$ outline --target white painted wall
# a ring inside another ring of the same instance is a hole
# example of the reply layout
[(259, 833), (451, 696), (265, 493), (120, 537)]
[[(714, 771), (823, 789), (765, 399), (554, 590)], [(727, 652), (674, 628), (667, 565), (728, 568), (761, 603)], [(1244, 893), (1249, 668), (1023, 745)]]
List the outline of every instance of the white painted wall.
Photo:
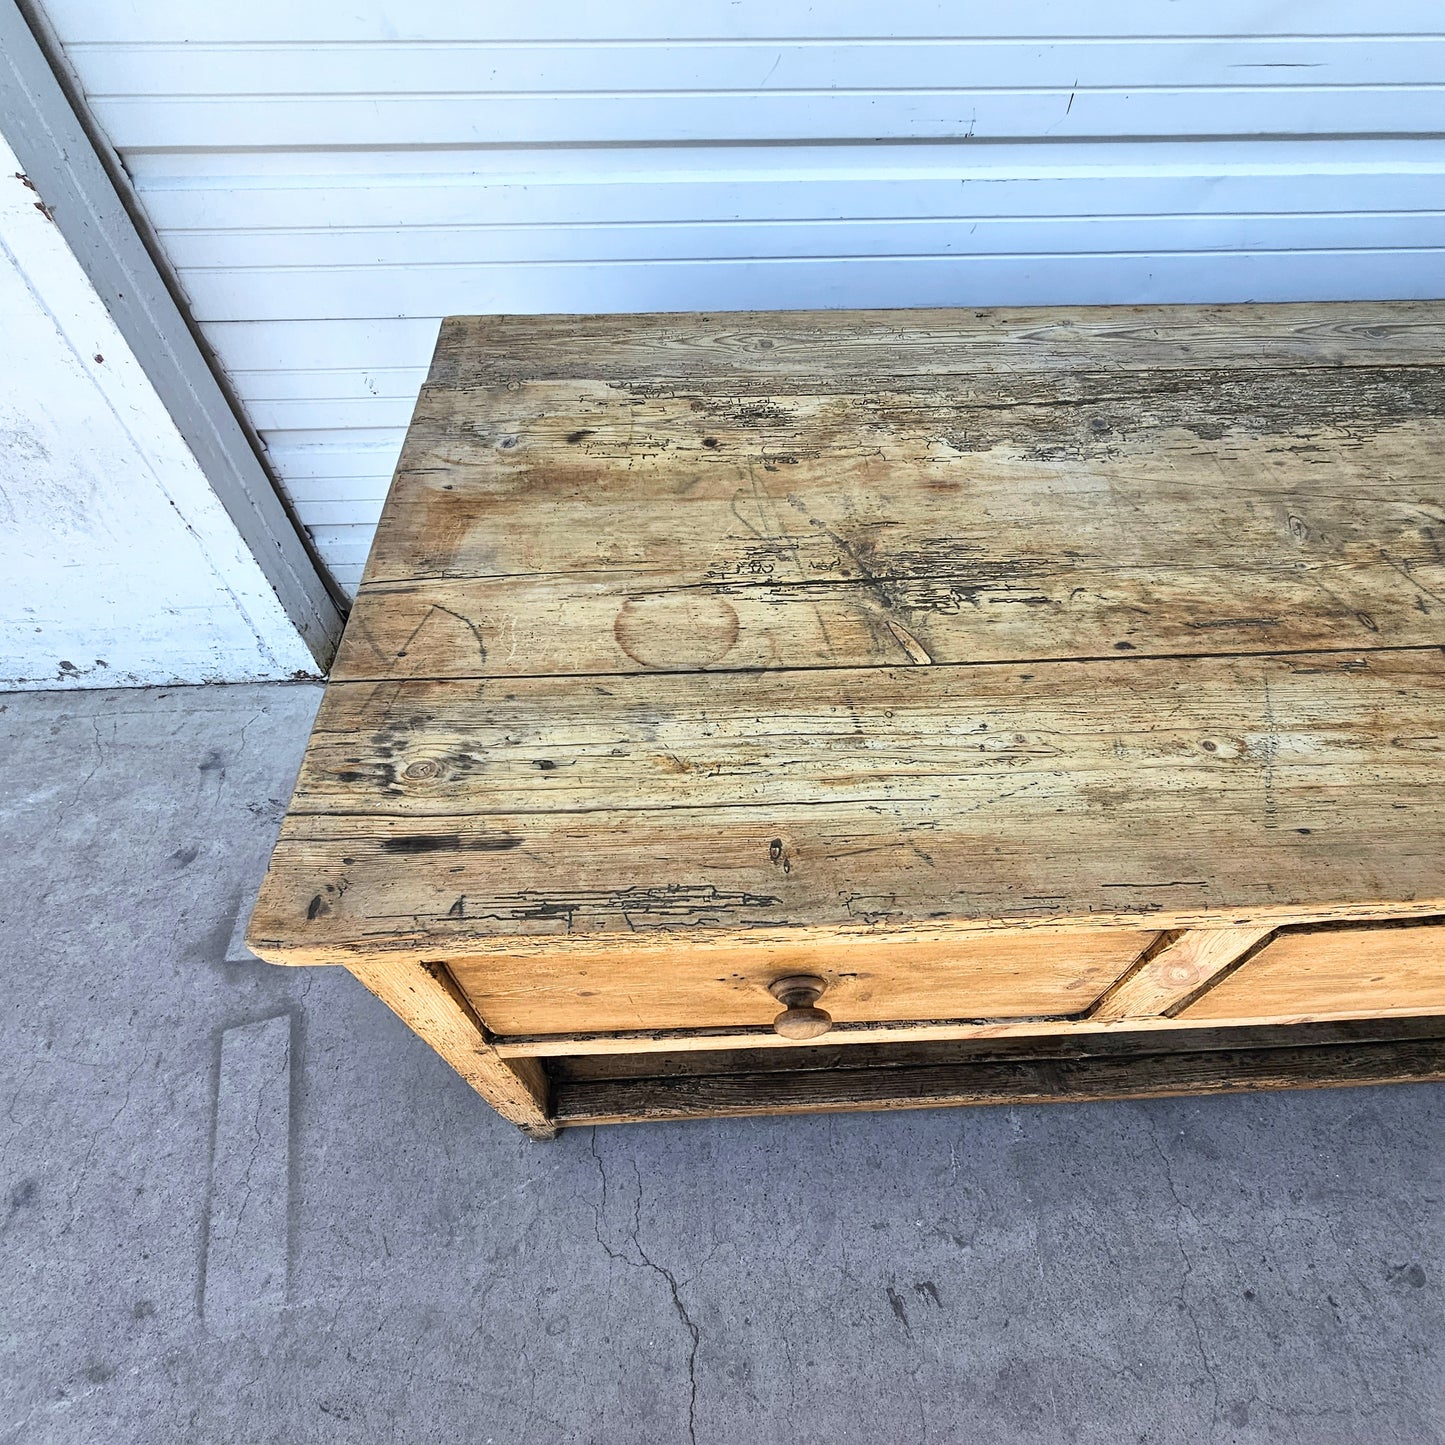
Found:
[(1436, 0), (1096, 0), (691, 0), (557, 0), (525, 6), (499, 0), (251, 0), (239, 5), (197, 5), (194, 0), (44, 0), (95, 114), (120, 152), (199, 317), (310, 530), (343, 583), (356, 582), (440, 316), (451, 313), (833, 306), (1401, 298), (1445, 295), (1445, 14)]
[(23, 179), (14, 153), (0, 140), (0, 688), (131, 685), (283, 678), (316, 671), (314, 662), (68, 246)]

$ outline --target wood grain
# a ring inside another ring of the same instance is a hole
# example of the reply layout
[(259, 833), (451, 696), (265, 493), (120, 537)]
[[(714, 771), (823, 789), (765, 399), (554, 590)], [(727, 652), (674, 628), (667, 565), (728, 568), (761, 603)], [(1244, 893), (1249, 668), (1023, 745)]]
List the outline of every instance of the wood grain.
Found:
[(1445, 1081), (1445, 1038), (1391, 1042), (1153, 1054), (1137, 1057), (979, 1063), (908, 1068), (864, 1068), (671, 1077), (562, 1083), (557, 1090), (557, 1121), (561, 1128), (607, 1123), (989, 1104), (1021, 1104), (1234, 1093), (1261, 1090)]
[(1445, 1011), (1445, 924), (1437, 920), (1381, 927), (1333, 926), (1285, 931), (1183, 1010), (1178, 1017), (1191, 1022), (1264, 1017), (1285, 1019), (1336, 1014), (1424, 1014)]
[[(1075, 1049), (1119, 1035), (1159, 1034), (1159, 1049), (1173, 1048), (1171, 1042), (1199, 1024), (1186, 1016), (1162, 1014), (1102, 1020), (1091, 1016), (1012, 1018), (920, 1018), (896, 1021), (878, 1020), (838, 1023), (819, 1041), (810, 1041), (806, 1047), (861, 1049), (860, 1062), (871, 1059), (877, 1050), (996, 1042), (1034, 1045), (1049, 1041)], [(650, 1073), (649, 1058), (738, 1052), (787, 1054), (799, 1045), (775, 1034), (768, 1026), (648, 1029), (497, 1036), (493, 1045), (503, 1059), (546, 1059), (549, 1069), (557, 1058), (635, 1060), (637, 1074)], [(1224, 1029), (1277, 1026), (1288, 1030), (1336, 1023), (1435, 1017), (1441, 1004), (1425, 1002), (1418, 1010), (1390, 1011), (1384, 993), (1366, 994), (1354, 1010), (1342, 1009), (1325, 996), (1319, 1009), (1273, 1016), (1257, 1014), (1203, 1021)]]
[(549, 1075), (559, 1083), (766, 1072), (801, 1072), (865, 1066), (878, 1069), (986, 1062), (1065, 1060), (1154, 1054), (1415, 1040), (1445, 1039), (1445, 1015), (1371, 1018), (1291, 1024), (1172, 1027), (1165, 1037), (1155, 1029), (1112, 1028), (1088, 1033), (1016, 1034), (943, 1041), (910, 1040), (873, 1044), (862, 1054), (850, 1044), (820, 1040), (805, 1050), (750, 1047), (648, 1051), (644, 1053), (559, 1055), (548, 1058)]
[(590, 382), (422, 396), (334, 675), (340, 679), (650, 672), (1091, 657), (1114, 652), (1186, 654), (1435, 643), (1445, 582), (1445, 521), (1435, 484), (1435, 458), (1445, 444), (1445, 367), (1380, 371), (1191, 373), (997, 381), (966, 378), (928, 393), (855, 393), (759, 398), (674, 389), (657, 398)]
[(350, 964), (348, 970), (453, 1067), (496, 1111), (537, 1140), (554, 1137), (556, 1129), (548, 1110), (550, 1083), (545, 1067), (535, 1060), (502, 1060), (490, 1046), (484, 1029), (465, 998), (443, 966), (381, 958)]
[(1138, 965), (1113, 988), (1090, 1010), (1090, 1017), (1100, 1022), (1163, 1015), (1179, 1011), (1224, 971), (1234, 966), (1250, 951), (1272, 935), (1273, 928), (1195, 929), (1176, 936), (1162, 936), (1163, 947), (1148, 952)]
[(1119, 659), (1083, 664), (839, 670), (593, 680), (557, 678), (332, 685), (327, 690), (293, 797), (292, 816), (415, 818), (439, 823), (450, 818), (732, 808), (899, 805), (943, 837), (959, 826), (952, 816), (988, 808), (1007, 794), (1014, 816), (1069, 803), (1071, 812), (1169, 809), (1183, 791), (1231, 802), (1262, 825), (1285, 826), (1280, 804), (1316, 797), (1320, 786), (1358, 790), (1363, 782), (1423, 800), (1438, 779), (1445, 738), (1445, 652), (1435, 648), (1234, 659)]
[[(1016, 1040), (1084, 1041), (1124, 1032), (1175, 1032), (1183, 1025), (1166, 1014), (1100, 1021), (1089, 1015), (1065, 1016), (1055, 1014), (1027, 1017), (919, 1017), (903, 1020), (867, 1020), (836, 1023), (827, 1035), (806, 1045), (810, 1049), (825, 1046), (853, 1049), (864, 1045), (870, 1057), (876, 1048)], [(560, 1057), (622, 1057), (644, 1060), (650, 1056), (713, 1051), (787, 1052), (799, 1045), (776, 1034), (770, 1026), (736, 1025), (728, 1027), (647, 1028), (503, 1035), (492, 1041), (501, 1058), (553, 1060)], [(1246, 1021), (1230, 1020), (1230, 1026)]]
[(436, 948), (443, 957), (827, 942), (838, 937), (946, 938), (972, 926), (1231, 926), (1445, 911), (1445, 817), (1438, 806), (1439, 751), (1445, 732), (1445, 657), (1435, 650), (1326, 656), (817, 673), (620, 680), (586, 691), (552, 680), (512, 684), (333, 685), (251, 925), (250, 946), (263, 957), (300, 962), (342, 961), (380, 949)]
[(875, 384), (922, 375), (1156, 371), (1197, 368), (1438, 364), (1445, 351), (1445, 307), (1430, 301), (1257, 305), (1127, 306), (641, 314), (636, 315), (456, 316), (444, 321), (430, 378), (435, 386), (457, 387), (588, 376), (615, 382), (706, 379), (742, 383), (772, 394), (796, 379)]
[(1154, 935), (1146, 931), (1096, 930), (1086, 933), (1024, 933), (893, 944), (884, 950), (866, 940), (829, 939), (779, 948), (760, 944), (708, 949), (676, 947), (661, 968), (655, 952), (621, 949), (582, 957), (560, 948), (526, 958), (493, 955), (451, 960), (456, 981), (492, 1031), (498, 1035), (567, 1033), (635, 1029), (770, 1027), (779, 1007), (767, 988), (774, 979), (806, 972), (823, 977), (827, 984), (826, 1009), (836, 1022), (915, 1019), (941, 1013), (977, 1018), (1080, 1014), (1126, 969)]

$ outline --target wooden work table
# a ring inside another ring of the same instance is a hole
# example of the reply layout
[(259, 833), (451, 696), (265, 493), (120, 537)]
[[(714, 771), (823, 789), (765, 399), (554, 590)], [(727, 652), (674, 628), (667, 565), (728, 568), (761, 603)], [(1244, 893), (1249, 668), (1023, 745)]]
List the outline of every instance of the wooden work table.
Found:
[(446, 321), (249, 933), (250, 948), (276, 963), (347, 967), (528, 1133), (611, 1120), (1445, 1077), (1445, 302), (1234, 307), (456, 318)]

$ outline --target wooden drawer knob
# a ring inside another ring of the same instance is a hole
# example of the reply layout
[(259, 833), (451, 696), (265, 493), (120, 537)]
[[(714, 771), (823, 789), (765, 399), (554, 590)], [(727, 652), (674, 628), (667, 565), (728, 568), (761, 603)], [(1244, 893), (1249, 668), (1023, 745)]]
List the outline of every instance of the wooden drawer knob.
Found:
[(769, 992), (786, 1007), (773, 1021), (774, 1031), (782, 1037), (795, 1040), (805, 1040), (821, 1036), (831, 1028), (833, 1018), (825, 1011), (815, 1005), (828, 986), (825, 980), (815, 975), (790, 975), (774, 980), (769, 986)]

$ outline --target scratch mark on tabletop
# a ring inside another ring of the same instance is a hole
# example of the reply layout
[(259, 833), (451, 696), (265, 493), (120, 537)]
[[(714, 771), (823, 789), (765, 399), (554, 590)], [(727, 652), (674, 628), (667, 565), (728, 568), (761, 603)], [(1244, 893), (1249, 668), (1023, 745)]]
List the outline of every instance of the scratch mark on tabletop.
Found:
[(470, 619), (438, 603), (432, 603), (423, 617), (407, 638), (395, 655), (399, 658), (407, 656), (411, 645), (432, 619), (434, 614), (443, 613), (463, 625), (472, 635), (477, 645), (480, 661), (485, 662), (487, 658), (486, 646), (479, 626)]
[(919, 665), (931, 665), (933, 661), (932, 657), (919, 641), (903, 627), (891, 618), (886, 618), (886, 624), (902, 649), (912, 662)]
[(1267, 732), (1261, 742), (1260, 747), (1264, 762), (1265, 828), (1275, 828), (1276, 822), (1275, 763), (1279, 748), (1277, 726), (1267, 673), (1263, 679), (1264, 709)]
[(1420, 592), (1433, 601), (1445, 603), (1445, 597), (1431, 590), (1418, 581), (1408, 560), (1400, 564), (1381, 550), (1380, 557), (1384, 562)]

